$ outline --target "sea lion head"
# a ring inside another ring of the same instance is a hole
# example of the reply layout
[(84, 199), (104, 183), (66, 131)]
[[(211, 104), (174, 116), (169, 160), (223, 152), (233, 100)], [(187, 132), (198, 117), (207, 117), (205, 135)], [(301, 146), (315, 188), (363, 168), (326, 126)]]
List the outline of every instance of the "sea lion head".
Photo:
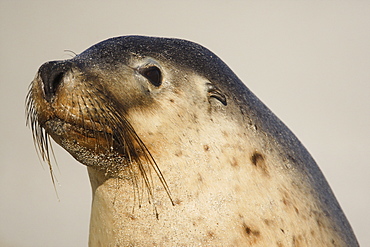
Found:
[(93, 46), (69, 60), (47, 62), (40, 67), (31, 85), (27, 98), (28, 121), (33, 132), (34, 139), (43, 159), (50, 163), (49, 136), (83, 164), (104, 171), (108, 174), (113, 175), (125, 168), (136, 164), (140, 173), (146, 176), (148, 168), (152, 166), (163, 182), (164, 180), (152, 154), (163, 151), (161, 147), (163, 140), (176, 142), (180, 137), (172, 137), (168, 135), (181, 135), (178, 128), (201, 128), (209, 123), (199, 123), (203, 115), (212, 120), (212, 113), (224, 114), (224, 109), (229, 104), (227, 98), (233, 96), (225, 92), (224, 87), (236, 80), (235, 76), (225, 64), (215, 55), (205, 48), (192, 42), (176, 39), (159, 38), (136, 36), (127, 36), (109, 39)]

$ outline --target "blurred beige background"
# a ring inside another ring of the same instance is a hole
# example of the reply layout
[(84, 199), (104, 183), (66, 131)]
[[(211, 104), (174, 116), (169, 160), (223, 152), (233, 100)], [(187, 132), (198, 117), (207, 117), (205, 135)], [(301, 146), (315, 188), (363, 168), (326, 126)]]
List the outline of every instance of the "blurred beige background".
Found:
[(33, 146), (30, 130), (25, 127), (24, 102), (28, 86), (40, 65), (49, 60), (70, 58), (69, 50), (79, 53), (90, 46), (109, 37), (133, 34), (138, 34), (184, 38), (204, 45), (220, 56), (261, 100), (266, 103), (293, 131), (309, 150), (318, 163), (332, 187), (362, 246), (370, 246), (370, 212), (370, 157), (370, 1), (244, 1), (127, 1), (8, 1), (0, 0), (0, 79), (1, 123), (0, 160), (0, 246), (61, 246), (87, 246), (91, 193), (86, 169), (54, 144), (59, 166), (57, 171), (59, 202), (54, 190), (47, 167), (40, 164)]

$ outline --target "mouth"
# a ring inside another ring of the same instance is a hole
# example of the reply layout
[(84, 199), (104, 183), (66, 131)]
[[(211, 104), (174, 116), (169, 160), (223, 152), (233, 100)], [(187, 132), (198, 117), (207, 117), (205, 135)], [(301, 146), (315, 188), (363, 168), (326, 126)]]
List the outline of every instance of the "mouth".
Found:
[(97, 132), (98, 133), (103, 133), (107, 134), (112, 135), (112, 129), (107, 126), (103, 127), (102, 123), (93, 122), (91, 121), (88, 123), (84, 121), (82, 125), (77, 122), (66, 121), (60, 118), (56, 117), (57, 118), (50, 119), (39, 125), (42, 127), (51, 131), (47, 133), (51, 134), (53, 133), (57, 135), (61, 135), (65, 133), (66, 132), (71, 131), (76, 132), (87, 137), (92, 138), (96, 137)]
[(45, 129), (46, 133), (50, 135), (58, 144), (64, 147), (66, 142), (73, 143), (86, 149), (88, 149), (95, 153), (105, 153), (108, 151), (113, 150), (113, 133), (112, 129), (107, 126), (103, 126), (103, 124), (90, 121), (91, 122), (86, 122), (82, 121), (83, 124), (79, 124), (78, 122), (66, 121), (62, 119), (58, 118), (54, 118), (43, 122), (40, 126)]

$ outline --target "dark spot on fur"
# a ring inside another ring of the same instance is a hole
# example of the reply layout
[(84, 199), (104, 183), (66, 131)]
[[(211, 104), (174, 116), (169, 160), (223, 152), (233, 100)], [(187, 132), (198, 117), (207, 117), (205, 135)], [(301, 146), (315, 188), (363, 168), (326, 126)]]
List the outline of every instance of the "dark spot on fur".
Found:
[(292, 199), (289, 195), (287, 191), (283, 191), (282, 200), (283, 204), (287, 207), (292, 210), (295, 210), (293, 211), (297, 214), (301, 214), (300, 213), (299, 209), (295, 206), (295, 201), (292, 202), (291, 199)]
[(126, 217), (132, 220), (136, 220), (137, 219), (134, 215), (130, 213), (126, 213)]
[(259, 162), (263, 162), (264, 160), (263, 155), (258, 152), (254, 152), (251, 157), (251, 160), (254, 165), (257, 166), (258, 161)]
[(288, 156), (289, 161), (290, 160), (294, 163), (296, 163), (296, 160), (293, 156), (289, 155)]
[(175, 205), (179, 205), (183, 202), (181, 200), (177, 198), (178, 199), (176, 199), (173, 201)]
[(278, 247), (283, 247), (283, 243), (282, 245), (281, 241), (279, 241), (276, 243)]
[(269, 174), (265, 160), (264, 155), (256, 151), (255, 151), (250, 158), (251, 161), (253, 165), (260, 169), (263, 173), (264, 175), (269, 176)]
[(261, 239), (261, 236), (260, 231), (252, 229), (252, 228), (248, 226), (244, 223), (243, 224), (244, 232), (244, 236), (245, 236), (247, 240), (249, 245), (247, 246), (253, 246), (257, 241)]
[(298, 215), (299, 213), (299, 212), (298, 208), (294, 206), (295, 211)]
[(243, 222), (243, 227), (246, 234), (250, 237), (258, 238), (260, 235), (260, 231), (256, 230), (254, 230), (250, 227), (248, 226), (244, 223)]
[(192, 118), (195, 123), (198, 123), (198, 116), (196, 114), (192, 114)]
[(296, 247), (298, 243), (297, 244), (297, 240), (295, 236), (293, 236), (292, 239), (292, 243), (294, 247)]
[(320, 219), (317, 218), (316, 220), (317, 224), (319, 227), (320, 228), (324, 227), (323, 226), (323, 225)]
[(174, 154), (178, 157), (182, 156), (182, 152), (183, 151), (179, 150)]
[(214, 238), (215, 234), (214, 232), (210, 231), (209, 232), (208, 230), (207, 235), (209, 238)]
[(174, 103), (174, 99), (172, 99), (168, 100), (172, 103)]
[(204, 151), (209, 151), (209, 146), (208, 145), (204, 145), (204, 147), (203, 145)]
[(235, 167), (239, 167), (239, 165), (235, 157), (234, 156), (231, 162), (231, 166), (237, 168)]
[(326, 217), (324, 213), (315, 210), (311, 210), (313, 211), (310, 211), (309, 217), (314, 217), (316, 221), (317, 225), (319, 229), (319, 231), (327, 231), (328, 229), (327, 221), (325, 219)]
[(203, 176), (202, 178), (201, 174), (198, 173), (198, 181), (202, 183), (203, 181)]
[(281, 232), (285, 234), (285, 231), (282, 229), (279, 230), (283, 231)]
[(283, 202), (285, 206), (288, 206), (288, 201), (284, 196), (283, 198)]
[(271, 226), (269, 225), (273, 222), (271, 220), (265, 219), (264, 218), (264, 222), (267, 226)]

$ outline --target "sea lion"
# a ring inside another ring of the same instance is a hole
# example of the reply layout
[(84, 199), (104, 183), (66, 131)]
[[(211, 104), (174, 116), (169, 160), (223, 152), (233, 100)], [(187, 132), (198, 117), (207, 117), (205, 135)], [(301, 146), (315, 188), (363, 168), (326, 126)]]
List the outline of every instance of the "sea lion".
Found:
[(70, 60), (47, 62), (41, 66), (32, 83), (27, 99), (28, 122), (33, 132), (34, 139), (43, 159), (48, 162), (51, 170), (50, 136), (80, 162), (87, 166), (93, 191), (89, 246), (345, 246), (358, 246), (357, 240), (347, 220), (324, 177), (312, 157), (289, 129), (261, 102), (215, 54), (200, 45), (185, 40), (137, 36), (123, 36), (109, 39), (95, 45)]

